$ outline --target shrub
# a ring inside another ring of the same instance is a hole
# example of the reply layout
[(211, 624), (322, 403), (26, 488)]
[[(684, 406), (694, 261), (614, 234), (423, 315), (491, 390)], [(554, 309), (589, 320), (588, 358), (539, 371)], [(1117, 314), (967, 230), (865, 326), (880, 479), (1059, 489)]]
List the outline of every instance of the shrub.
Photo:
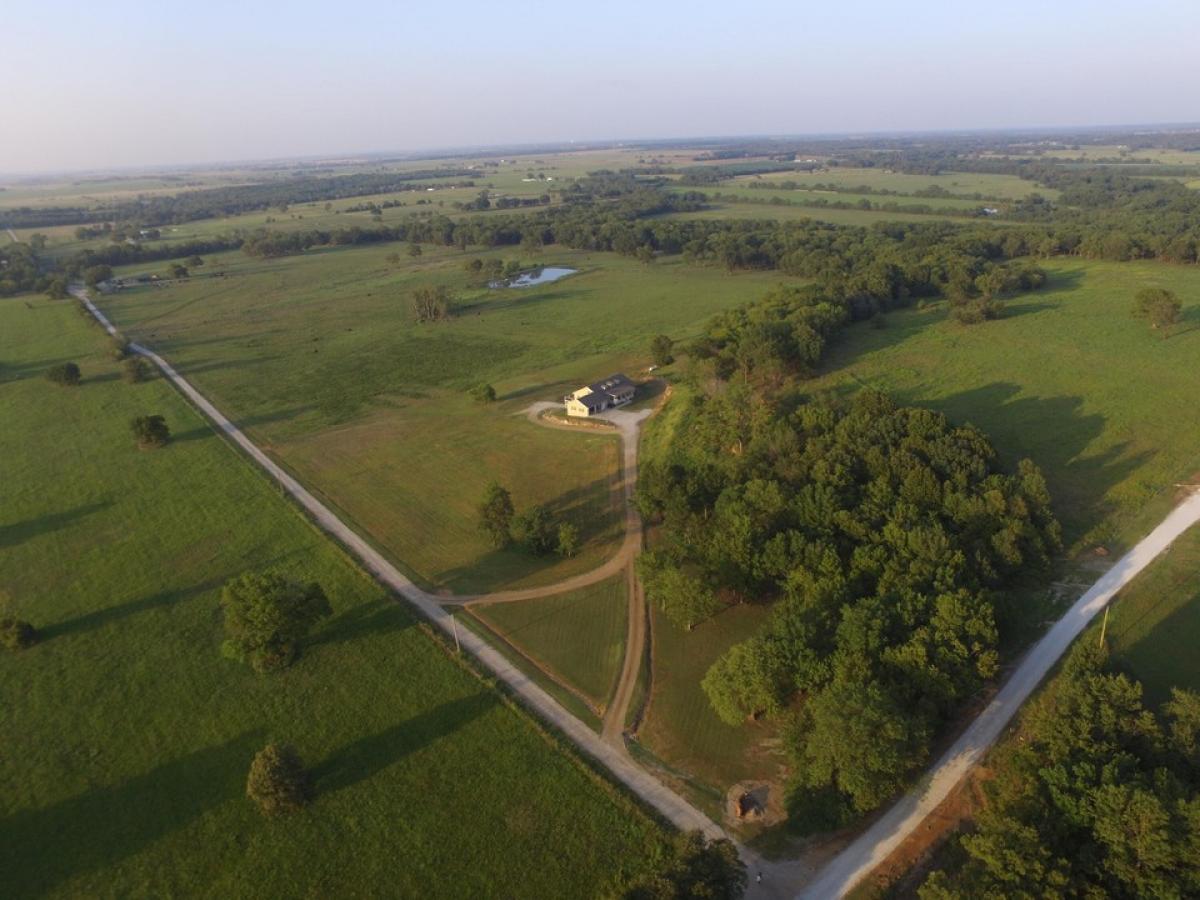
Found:
[(77, 364), (72, 361), (51, 367), (46, 373), (46, 378), (50, 381), (61, 386), (78, 386), (81, 381), (81, 372)]
[(659, 366), (663, 366), (668, 365), (674, 361), (672, 351), (674, 344), (673, 340), (667, 335), (659, 334), (652, 339), (650, 346), (651, 354), (654, 365)]
[(299, 756), (290, 745), (271, 743), (256, 754), (249, 771), (246, 787), (246, 795), (256, 803), (263, 814), (278, 815), (300, 810), (310, 801), (312, 794), (311, 782)]
[(160, 447), (166, 444), (170, 436), (169, 429), (163, 416), (159, 415), (138, 416), (131, 421), (131, 429), (140, 447), (144, 449), (149, 448)]
[(124, 338), (114, 337), (111, 341), (111, 352), (112, 358), (116, 361), (121, 361), (130, 356), (131, 352), (129, 343)]
[(578, 527), (572, 523), (564, 522), (558, 526), (557, 541), (557, 552), (562, 556), (570, 558), (576, 555), (581, 545), (580, 535)]
[(486, 383), (482, 383), (471, 389), (471, 395), (477, 402), (486, 403), (494, 402), (497, 398), (496, 391), (492, 385)]
[(38, 636), (33, 626), (28, 622), (8, 617), (0, 618), (0, 644), (9, 650), (25, 649), (36, 643)]
[(136, 383), (145, 381), (149, 379), (151, 374), (151, 370), (150, 366), (144, 358), (137, 356), (132, 356), (125, 360), (123, 368), (123, 378), (129, 383)]
[(223, 589), (221, 601), (227, 638), (222, 647), (226, 655), (248, 662), (258, 672), (287, 667), (299, 654), (299, 644), (316, 622), (332, 613), (324, 591), (318, 583), (301, 583), (274, 572), (268, 573), (248, 573), (231, 580)]
[(543, 556), (555, 549), (557, 545), (557, 531), (547, 510), (541, 506), (534, 506), (518, 515), (513, 522), (513, 530), (517, 539), (528, 552), (536, 556)]

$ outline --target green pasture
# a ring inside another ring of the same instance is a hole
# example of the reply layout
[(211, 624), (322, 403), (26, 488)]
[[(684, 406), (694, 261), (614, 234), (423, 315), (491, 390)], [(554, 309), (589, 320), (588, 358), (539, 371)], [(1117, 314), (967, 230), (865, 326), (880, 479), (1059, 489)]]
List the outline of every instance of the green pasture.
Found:
[(875, 167), (869, 168), (832, 167), (824, 170), (811, 172), (781, 172), (762, 174), (762, 180), (793, 181), (806, 188), (815, 188), (819, 185), (833, 185), (850, 190), (861, 187), (877, 190), (894, 191), (901, 195), (911, 195), (920, 190), (935, 186), (940, 187), (955, 195), (971, 195), (978, 194), (1003, 200), (1016, 200), (1035, 192), (1053, 198), (1058, 192), (1012, 175), (979, 173), (949, 172), (933, 175), (903, 173)]
[[(1010, 300), (1004, 318), (968, 328), (950, 320), (941, 304), (889, 314), (884, 329), (853, 325), (827, 356), (821, 377), (811, 382), (811, 390), (853, 391), (865, 385), (881, 389), (903, 402), (938, 409), (955, 421), (976, 423), (989, 435), (1007, 465), (1027, 455), (1044, 470), (1067, 543), (1076, 551), (1103, 542), (1116, 549), (1139, 537), (1168, 507), (1176, 483), (1200, 468), (1200, 419), (1182, 413), (1194, 406), (1200, 357), (1200, 269), (1151, 263), (1108, 263), (1056, 258), (1043, 264), (1051, 278), (1046, 289)], [(1173, 289), (1184, 302), (1184, 320), (1166, 340), (1131, 313), (1136, 291), (1152, 285)]]
[[(571, 388), (619, 370), (636, 377), (649, 364), (648, 339), (660, 331), (682, 339), (696, 333), (712, 313), (759, 297), (778, 277), (761, 273), (730, 275), (669, 260), (648, 265), (614, 255), (547, 248), (538, 261), (575, 267), (580, 272), (556, 283), (528, 289), (493, 290), (471, 286), (461, 264), (477, 253), (428, 247), (413, 261), (395, 244), (363, 248), (332, 248), (277, 260), (255, 260), (239, 252), (214, 256), (196, 278), (166, 286), (135, 288), (100, 300), (122, 330), (164, 354), (271, 452), (345, 513), (393, 558), (426, 583), (462, 593), (547, 583), (592, 567), (613, 551), (620, 539), (620, 504), (611, 489), (617, 463), (617, 438), (593, 430), (563, 431), (532, 424), (520, 414), (533, 401), (558, 399)], [(475, 506), (492, 478), (508, 486), (519, 509), (537, 502), (580, 525), (586, 541), (575, 559), (535, 559), (515, 549), (495, 551), (476, 528)], [(414, 325), (407, 304), (413, 287), (444, 284), (461, 298), (458, 316), (446, 323)], [(482, 380), (494, 384), (501, 401), (482, 406), (466, 396), (469, 388)], [(520, 253), (515, 249), (495, 254), (510, 260)]]
[[(1124, 589), (1113, 602), (1106, 634), (1111, 648), (1122, 665), (1145, 686), (1148, 704), (1155, 705), (1168, 699), (1172, 686), (1200, 691), (1200, 668), (1197, 664), (1196, 648), (1200, 642), (1200, 529), (1194, 526)], [(1083, 639), (1096, 639), (1096, 624)]]
[[(838, 225), (865, 226), (887, 222), (921, 222), (952, 221), (965, 224), (988, 221), (972, 217), (946, 212), (929, 214), (896, 212), (884, 210), (840, 209), (792, 205), (774, 205), (759, 203), (712, 201), (701, 211), (668, 214), (669, 218), (684, 219), (792, 221), (809, 219)], [(761, 191), (762, 195), (774, 192)]]
[[(0, 454), (0, 604), (41, 629), (42, 643), (18, 653), (0, 652), (0, 876), (4, 897), (264, 896), (371, 896), (496, 896), (519, 884), (521, 896), (609, 895), (648, 866), (663, 838), (651, 820), (452, 658), (450, 652), (424, 632), (411, 612), (365, 576), (204, 423), (161, 378), (133, 386), (122, 381), (105, 337), (68, 303), (19, 296), (0, 301)], [(220, 586), (237, 573), (271, 567), (323, 584), (335, 614), (317, 627), (296, 665), (265, 676), (221, 655)], [(293, 742), (313, 772), (318, 796), (308, 811), (278, 820), (264, 819), (243, 795), (249, 760), (268, 739)], [(138, 451), (128, 429), (131, 416), (164, 414), (175, 438), (162, 450)], [(68, 359), (80, 364), (83, 384), (60, 389), (41, 377), (45, 368)]]
[(471, 611), (498, 634), (558, 679), (584, 694), (596, 708), (605, 707), (621, 666), (627, 626), (627, 590), (624, 575), (619, 575), (588, 587), (545, 598), (475, 606)]

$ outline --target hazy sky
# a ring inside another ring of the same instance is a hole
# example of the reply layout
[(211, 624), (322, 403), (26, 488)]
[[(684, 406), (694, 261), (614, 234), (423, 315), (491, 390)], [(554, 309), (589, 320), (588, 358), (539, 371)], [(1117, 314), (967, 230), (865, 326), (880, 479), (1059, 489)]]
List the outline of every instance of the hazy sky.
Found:
[(0, 107), (0, 172), (199, 162), (520, 142), (680, 136), (1200, 121), (1200, 7), (1197, 0), (1036, 0), (880, 0), (661, 2), (655, 0), (539, 3), (524, 0), (385, 2), (231, 2), (41, 0), (5, 4), (2, 24), (4, 97)]

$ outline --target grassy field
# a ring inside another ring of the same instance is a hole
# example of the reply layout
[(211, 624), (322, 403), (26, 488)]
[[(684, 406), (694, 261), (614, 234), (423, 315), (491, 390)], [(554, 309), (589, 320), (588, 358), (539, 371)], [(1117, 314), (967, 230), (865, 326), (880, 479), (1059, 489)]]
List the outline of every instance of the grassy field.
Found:
[[(0, 601), (41, 629), (45, 640), (30, 650), (0, 656), (0, 867), (6, 897), (262, 896), (263, 884), (278, 896), (359, 896), (377, 893), (451, 897), (496, 895), (520, 883), (522, 896), (562, 897), (584, 886), (602, 895), (617, 877), (642, 870), (661, 839), (658, 828), (456, 662), (417, 626), (412, 615), (362, 574), (201, 421), (161, 379), (133, 386), (121, 382), (103, 335), (66, 303), (15, 297), (0, 302), (0, 454), (6, 462), (0, 485)], [(232, 575), (272, 565), (324, 584), (336, 614), (318, 628), (300, 661), (286, 671), (263, 677), (220, 655), (219, 587)], [(319, 796), (310, 810), (285, 820), (264, 820), (243, 796), (245, 774), (253, 753), (271, 738), (293, 742), (314, 771)], [(163, 450), (138, 451), (129, 435), (128, 419), (143, 413), (163, 413), (177, 438)], [(77, 389), (58, 388), (40, 377), (45, 367), (68, 358), (79, 362), (85, 379)]]
[(700, 683), (710, 664), (732, 645), (752, 636), (761, 628), (770, 608), (744, 605), (729, 608), (688, 632), (663, 617), (656, 609), (652, 609), (653, 675), (650, 704), (638, 736), (643, 745), (672, 769), (686, 777), (694, 799), (714, 815), (720, 817), (720, 803), (726, 791), (736, 781), (751, 778), (772, 779), (782, 759), (770, 752), (769, 744), (776, 732), (770, 723), (750, 723), (739, 726), (727, 726), (713, 712)]
[[(1068, 543), (1083, 548), (1105, 541), (1116, 549), (1141, 535), (1163, 512), (1173, 496), (1175, 484), (1200, 468), (1200, 421), (1179, 412), (1194, 405), (1200, 333), (1200, 269), (1148, 263), (1113, 264), (1056, 259), (1044, 265), (1052, 278), (1046, 290), (1012, 300), (1005, 318), (969, 329), (949, 320), (940, 306), (889, 315), (886, 329), (853, 327), (829, 355), (823, 368), (828, 373), (810, 383), (813, 390), (853, 391), (866, 384), (886, 391), (901, 401), (938, 409), (957, 421), (972, 421), (989, 435), (1008, 464), (1026, 455), (1043, 467)], [(1184, 323), (1165, 341), (1131, 315), (1132, 297), (1145, 285), (1174, 289), (1184, 302)]]
[[(684, 219), (757, 220), (790, 221), (809, 219), (839, 225), (866, 226), (886, 222), (931, 222), (950, 220), (962, 223), (985, 221), (974, 217), (950, 213), (930, 214), (895, 212), (884, 210), (838, 209), (805, 206), (771, 205), (767, 203), (751, 203), (711, 201), (705, 209), (693, 212), (673, 213), (667, 217)], [(902, 202), (905, 198), (892, 198)]]
[(1154, 706), (1169, 698), (1170, 688), (1176, 686), (1200, 691), (1200, 668), (1197, 664), (1196, 650), (1200, 635), (1200, 529), (1194, 526), (1119, 595), (1112, 606), (1107, 632), (1110, 647), (1120, 661), (1145, 686), (1147, 702)]
[[(462, 593), (549, 582), (592, 567), (613, 550), (620, 537), (620, 504), (611, 489), (616, 469), (617, 438), (597, 432), (565, 433), (533, 425), (518, 414), (533, 401), (560, 398), (566, 390), (617, 370), (636, 376), (648, 363), (648, 339), (660, 330), (680, 339), (695, 333), (711, 313), (758, 297), (778, 277), (765, 274), (727, 276), (672, 260), (648, 266), (618, 256), (552, 249), (538, 255), (543, 262), (577, 267), (579, 274), (540, 288), (501, 291), (468, 287), (461, 263), (475, 254), (429, 248), (417, 261), (386, 262), (395, 245), (322, 251), (266, 262), (236, 252), (213, 257), (206, 269), (227, 274), (164, 287), (144, 287), (102, 299), (102, 305), (124, 331), (160, 351), (268, 449), (356, 522), (382, 548), (425, 583)], [(519, 508), (538, 502), (579, 523), (587, 541), (577, 558), (536, 560), (515, 550), (494, 551), (476, 529), (474, 508), (492, 478), (508, 485)], [(461, 313), (450, 322), (424, 326), (412, 323), (406, 301), (413, 286), (443, 284), (460, 295)], [(501, 402), (482, 406), (467, 398), (466, 389), (482, 380), (495, 384)]]
[[(931, 175), (910, 174), (878, 168), (853, 168), (835, 167), (819, 172), (779, 172), (761, 175), (762, 180), (783, 181), (794, 181), (803, 186), (832, 185), (851, 190), (862, 187), (874, 190), (894, 191), (901, 195), (911, 195), (916, 191), (935, 186), (940, 187), (954, 195), (970, 195), (979, 194), (1000, 199), (1015, 200), (1036, 192), (1048, 197), (1057, 197), (1057, 191), (1037, 185), (1013, 175), (954, 172)], [(904, 202), (902, 197), (892, 197), (900, 202)]]
[[(855, 203), (866, 201), (872, 204), (895, 203), (902, 206), (911, 205), (921, 205), (948, 212), (976, 210), (988, 202), (956, 197), (917, 197), (909, 195), (885, 195), (833, 190), (823, 190), (799, 188), (786, 190), (778, 189), (757, 189), (753, 187), (753, 180), (739, 178), (716, 187), (715, 191), (727, 197), (731, 195), (744, 199), (768, 203), (773, 198), (798, 202), (818, 201)], [(803, 180), (810, 180), (805, 176)]]
[(472, 612), (508, 641), (559, 679), (582, 693), (599, 709), (606, 705), (621, 665), (627, 625), (627, 592), (624, 576), (617, 576), (586, 588), (546, 598), (473, 607)]

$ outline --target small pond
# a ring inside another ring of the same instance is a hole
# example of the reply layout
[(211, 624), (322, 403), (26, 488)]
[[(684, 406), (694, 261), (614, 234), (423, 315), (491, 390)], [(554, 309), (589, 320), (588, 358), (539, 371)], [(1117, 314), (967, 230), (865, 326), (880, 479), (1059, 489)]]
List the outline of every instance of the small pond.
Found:
[(543, 268), (520, 274), (512, 278), (490, 282), (489, 287), (496, 288), (525, 287), (551, 283), (576, 272), (574, 268), (548, 266)]

